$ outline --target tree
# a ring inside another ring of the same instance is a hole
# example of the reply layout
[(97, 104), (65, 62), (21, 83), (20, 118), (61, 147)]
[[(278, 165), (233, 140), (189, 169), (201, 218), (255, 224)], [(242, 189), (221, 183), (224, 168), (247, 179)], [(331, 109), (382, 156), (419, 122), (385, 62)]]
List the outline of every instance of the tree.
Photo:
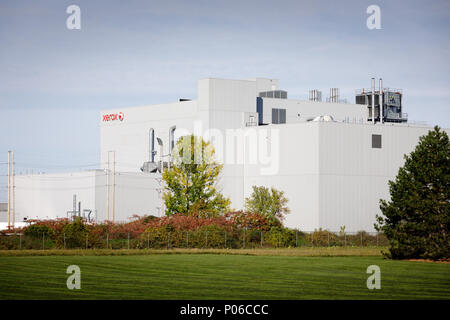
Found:
[(390, 201), (380, 200), (380, 208), (383, 216), (377, 216), (376, 229), (385, 233), (390, 242), (389, 254), (393, 259), (422, 258), (437, 259), (450, 257), (450, 244), (448, 234), (450, 222), (450, 147), (448, 135), (437, 126), (426, 135), (419, 138), (419, 143), (411, 154), (405, 156), (405, 165), (400, 168), (394, 182), (389, 180), (390, 192)]
[(250, 197), (245, 199), (245, 209), (251, 212), (255, 212), (262, 215), (272, 223), (276, 223), (280, 224), (283, 219), (284, 219), (284, 215), (290, 213), (290, 209), (287, 207), (288, 199), (284, 196), (284, 192), (278, 190), (274, 188), (269, 189), (263, 186), (253, 186), (253, 191)]
[(163, 173), (163, 179), (166, 184), (163, 196), (166, 207), (166, 215), (179, 214), (201, 217), (214, 217), (223, 213), (229, 209), (230, 204), (230, 200), (222, 195), (217, 189), (217, 181), (223, 166), (215, 161), (214, 157), (215, 151), (209, 142), (205, 142), (201, 137), (197, 137), (193, 135), (187, 135), (179, 139), (172, 152), (173, 164), (170, 169)]

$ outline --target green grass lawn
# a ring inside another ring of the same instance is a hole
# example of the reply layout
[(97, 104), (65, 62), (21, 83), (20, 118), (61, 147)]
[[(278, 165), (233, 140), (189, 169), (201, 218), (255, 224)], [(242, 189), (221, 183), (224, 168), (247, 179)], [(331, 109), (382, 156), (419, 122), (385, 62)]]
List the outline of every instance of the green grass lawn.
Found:
[[(386, 260), (379, 256), (366, 257), (329, 257), (228, 255), (208, 254), (157, 254), (159, 255), (123, 256), (0, 256), (0, 299), (450, 299), (450, 264)], [(368, 290), (366, 286), (366, 268), (373, 263), (381, 268), (381, 290)], [(81, 290), (67, 290), (66, 283), (67, 277), (66, 268), (74, 264), (81, 268)]]

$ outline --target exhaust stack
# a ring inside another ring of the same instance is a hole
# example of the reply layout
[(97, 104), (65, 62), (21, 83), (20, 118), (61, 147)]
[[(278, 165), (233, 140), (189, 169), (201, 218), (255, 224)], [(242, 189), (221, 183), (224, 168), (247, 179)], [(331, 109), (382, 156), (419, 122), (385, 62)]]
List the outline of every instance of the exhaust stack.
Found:
[(322, 92), (316, 89), (309, 91), (309, 100), (312, 101), (322, 101)]
[(372, 78), (371, 98), (372, 112), (372, 123), (375, 124), (375, 78)]
[(330, 88), (330, 93), (329, 102), (338, 103), (339, 103), (339, 88)]
[(383, 110), (384, 104), (383, 93), (383, 89), (382, 78), (380, 78), (379, 81), (379, 106), (380, 122), (382, 125), (383, 121)]

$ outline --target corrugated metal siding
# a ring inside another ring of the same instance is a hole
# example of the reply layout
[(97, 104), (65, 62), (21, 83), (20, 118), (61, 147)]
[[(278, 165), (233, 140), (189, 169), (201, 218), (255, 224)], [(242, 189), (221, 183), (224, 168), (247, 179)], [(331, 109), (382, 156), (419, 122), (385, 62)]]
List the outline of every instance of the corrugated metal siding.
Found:
[[(389, 198), (389, 192), (388, 181), (394, 179), (400, 166), (404, 163), (403, 155), (412, 151), (418, 142), (420, 136), (426, 134), (430, 128), (383, 125), (332, 123), (321, 122), (319, 131), (320, 153), (320, 226), (338, 231), (340, 226), (346, 226), (346, 231), (356, 231), (361, 230), (372, 231), (376, 214), (380, 214), (379, 207), (379, 200)], [(372, 148), (372, 134), (378, 134), (382, 136), (382, 149)]]

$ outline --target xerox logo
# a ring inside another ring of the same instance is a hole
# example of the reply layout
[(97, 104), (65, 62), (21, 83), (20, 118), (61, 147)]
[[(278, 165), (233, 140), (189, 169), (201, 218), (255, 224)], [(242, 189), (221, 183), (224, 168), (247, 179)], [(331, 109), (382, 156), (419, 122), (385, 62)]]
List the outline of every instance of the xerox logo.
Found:
[(112, 114), (103, 115), (103, 119), (102, 120), (103, 122), (116, 121), (116, 120), (123, 121), (124, 119), (124, 115), (121, 111), (120, 113)]

